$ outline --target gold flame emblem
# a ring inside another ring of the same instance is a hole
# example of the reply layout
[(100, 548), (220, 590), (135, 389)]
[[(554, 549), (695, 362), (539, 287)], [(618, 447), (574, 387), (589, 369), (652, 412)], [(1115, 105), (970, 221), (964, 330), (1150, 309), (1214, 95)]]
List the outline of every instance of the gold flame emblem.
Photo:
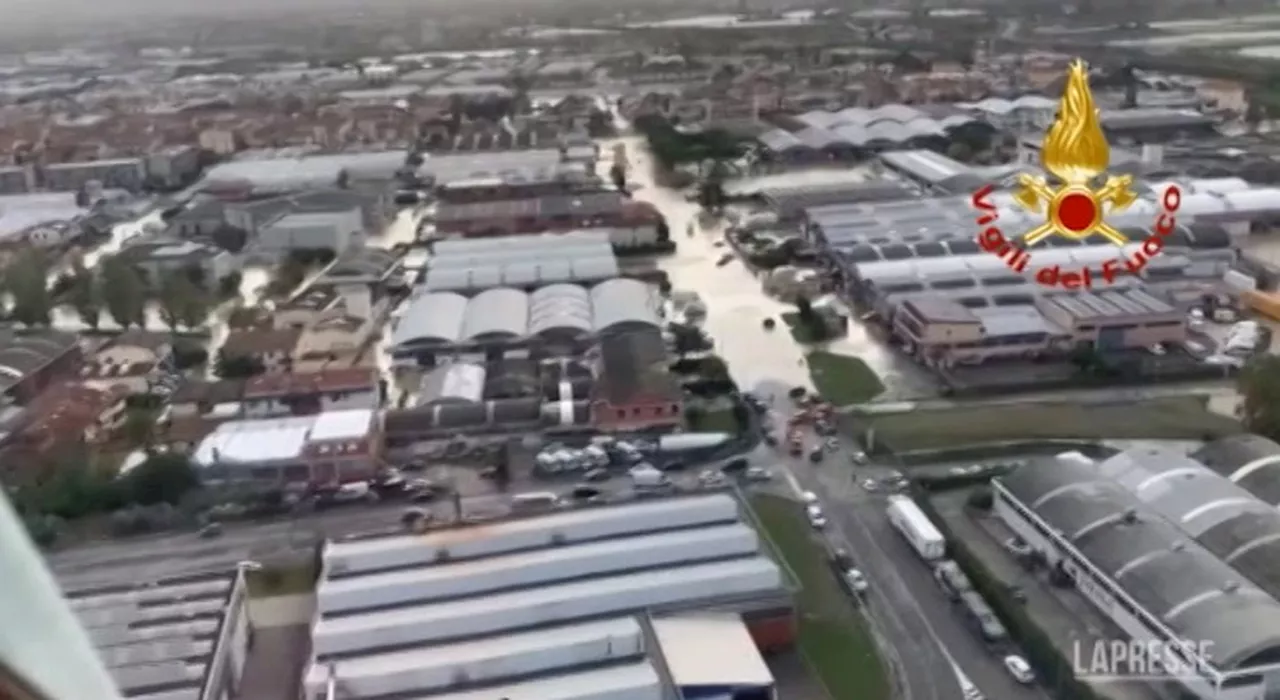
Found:
[(1021, 207), (1033, 213), (1047, 212), (1046, 222), (1023, 235), (1023, 239), (1029, 247), (1054, 234), (1079, 241), (1097, 233), (1119, 246), (1129, 242), (1123, 234), (1103, 221), (1104, 213), (1123, 211), (1136, 200), (1131, 176), (1108, 176), (1100, 188), (1093, 185), (1109, 164), (1110, 152), (1088, 82), (1088, 69), (1082, 60), (1075, 60), (1070, 67), (1066, 84), (1055, 121), (1048, 131), (1041, 147), (1041, 164), (1058, 181), (1051, 184), (1046, 177), (1022, 174), (1014, 198)]

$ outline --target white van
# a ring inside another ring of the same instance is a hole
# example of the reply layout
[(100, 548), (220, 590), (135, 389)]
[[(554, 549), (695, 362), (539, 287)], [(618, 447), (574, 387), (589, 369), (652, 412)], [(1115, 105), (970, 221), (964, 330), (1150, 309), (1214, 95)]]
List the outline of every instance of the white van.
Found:
[(553, 508), (560, 502), (560, 497), (554, 492), (529, 492), (513, 495), (510, 500), (510, 504), (514, 512), (526, 512), (542, 510)]

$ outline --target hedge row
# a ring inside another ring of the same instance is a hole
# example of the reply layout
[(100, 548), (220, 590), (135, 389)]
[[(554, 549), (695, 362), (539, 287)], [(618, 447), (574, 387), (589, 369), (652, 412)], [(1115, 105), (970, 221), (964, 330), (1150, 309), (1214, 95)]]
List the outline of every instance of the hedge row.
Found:
[(970, 579), (976, 591), (983, 596), (1022, 650), (1047, 693), (1058, 700), (1110, 700), (1106, 696), (1099, 694), (1090, 686), (1076, 679), (1071, 662), (1053, 643), (1051, 639), (1028, 614), (1023, 604), (1015, 599), (1009, 589), (991, 574), (983, 564), (951, 530), (929, 500), (927, 491), (917, 487), (914, 497), (919, 506), (946, 538), (950, 555)]

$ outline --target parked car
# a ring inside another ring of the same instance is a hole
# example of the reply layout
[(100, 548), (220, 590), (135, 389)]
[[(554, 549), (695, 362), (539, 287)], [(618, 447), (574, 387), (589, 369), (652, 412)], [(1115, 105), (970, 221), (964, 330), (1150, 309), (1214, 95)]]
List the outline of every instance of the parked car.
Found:
[(600, 488), (586, 484), (578, 484), (571, 490), (571, 495), (574, 500), (588, 500), (600, 497), (604, 494)]
[(864, 574), (859, 570), (855, 568), (851, 568), (844, 572), (844, 578), (850, 589), (854, 592), (859, 594), (864, 593), (868, 590), (869, 586)]
[(815, 464), (820, 463), (824, 460), (826, 452), (822, 447), (816, 447), (809, 452), (808, 459), (810, 462)]
[(972, 583), (956, 563), (950, 560), (944, 560), (936, 565), (933, 573), (936, 581), (950, 600), (957, 602), (962, 594), (973, 590)]
[(745, 473), (745, 477), (748, 481), (761, 482), (772, 481), (773, 475), (771, 471), (762, 467), (749, 467)]
[(828, 521), (820, 506), (814, 505), (809, 505), (806, 510), (807, 517), (812, 527), (816, 529), (823, 529), (827, 526)]
[(831, 561), (839, 570), (844, 571), (855, 567), (853, 559), (846, 549), (840, 548), (831, 553)]
[(1008, 655), (1003, 660), (1003, 664), (1010, 675), (1018, 682), (1025, 685), (1033, 684), (1034, 680), (1034, 675), (1027, 661), (1020, 656), (1016, 655)]
[(721, 467), (721, 471), (728, 474), (742, 472), (748, 470), (749, 464), (748, 459), (741, 457), (731, 460), (723, 465)]

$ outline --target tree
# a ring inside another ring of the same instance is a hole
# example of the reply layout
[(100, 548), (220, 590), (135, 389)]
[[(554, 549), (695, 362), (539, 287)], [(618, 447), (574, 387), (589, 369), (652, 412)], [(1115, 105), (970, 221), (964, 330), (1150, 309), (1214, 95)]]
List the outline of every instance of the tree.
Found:
[(810, 324), (814, 322), (816, 318), (816, 313), (812, 307), (810, 300), (806, 297), (800, 297), (796, 302), (797, 313), (800, 321), (805, 324)]
[(220, 351), (216, 363), (215, 372), (221, 379), (238, 379), (247, 378), (259, 375), (266, 371), (262, 361), (256, 357), (239, 355), (231, 355)]
[(93, 330), (97, 330), (100, 324), (103, 307), (101, 288), (98, 277), (91, 271), (84, 269), (81, 265), (77, 265), (73, 275), (72, 282), (68, 292), (70, 304), (83, 323)]
[(145, 286), (138, 272), (125, 261), (112, 257), (106, 259), (101, 266), (101, 294), (108, 313), (119, 326), (126, 329), (133, 325), (145, 328), (146, 294)]
[(627, 183), (626, 178), (626, 171), (624, 166), (620, 163), (614, 163), (611, 167), (609, 172), (611, 180), (615, 187), (620, 192), (625, 192)]
[(179, 326), (194, 328), (202, 326), (207, 320), (211, 305), (211, 300), (206, 290), (194, 283), (186, 273), (175, 272), (166, 275), (160, 280), (158, 304), (163, 321), (175, 332)]
[(48, 286), (49, 264), (43, 252), (34, 248), (28, 248), (19, 253), (5, 271), (5, 279), (7, 290), (13, 298), (13, 319), (30, 326), (48, 326), (51, 320), (51, 313), (53, 305)]
[(673, 351), (678, 357), (682, 357), (709, 349), (710, 344), (702, 330), (696, 326), (680, 324), (671, 324), (669, 328), (673, 337)]
[(1252, 432), (1275, 440), (1280, 439), (1280, 356), (1270, 355), (1262, 355), (1249, 362), (1240, 373), (1237, 380), (1238, 391), (1243, 398), (1240, 408), (1240, 420)]
[(126, 492), (131, 502), (142, 505), (152, 505), (160, 503), (177, 504), (186, 494), (200, 486), (199, 477), (195, 467), (185, 455), (174, 453), (163, 453), (150, 456), (128, 473), (124, 481)]
[(960, 141), (952, 142), (948, 147), (946, 155), (956, 161), (963, 163), (968, 162), (973, 159), (975, 154), (968, 144)]
[(156, 416), (150, 411), (138, 409), (127, 410), (121, 429), (121, 435), (131, 446), (140, 447), (150, 447), (154, 439)]

